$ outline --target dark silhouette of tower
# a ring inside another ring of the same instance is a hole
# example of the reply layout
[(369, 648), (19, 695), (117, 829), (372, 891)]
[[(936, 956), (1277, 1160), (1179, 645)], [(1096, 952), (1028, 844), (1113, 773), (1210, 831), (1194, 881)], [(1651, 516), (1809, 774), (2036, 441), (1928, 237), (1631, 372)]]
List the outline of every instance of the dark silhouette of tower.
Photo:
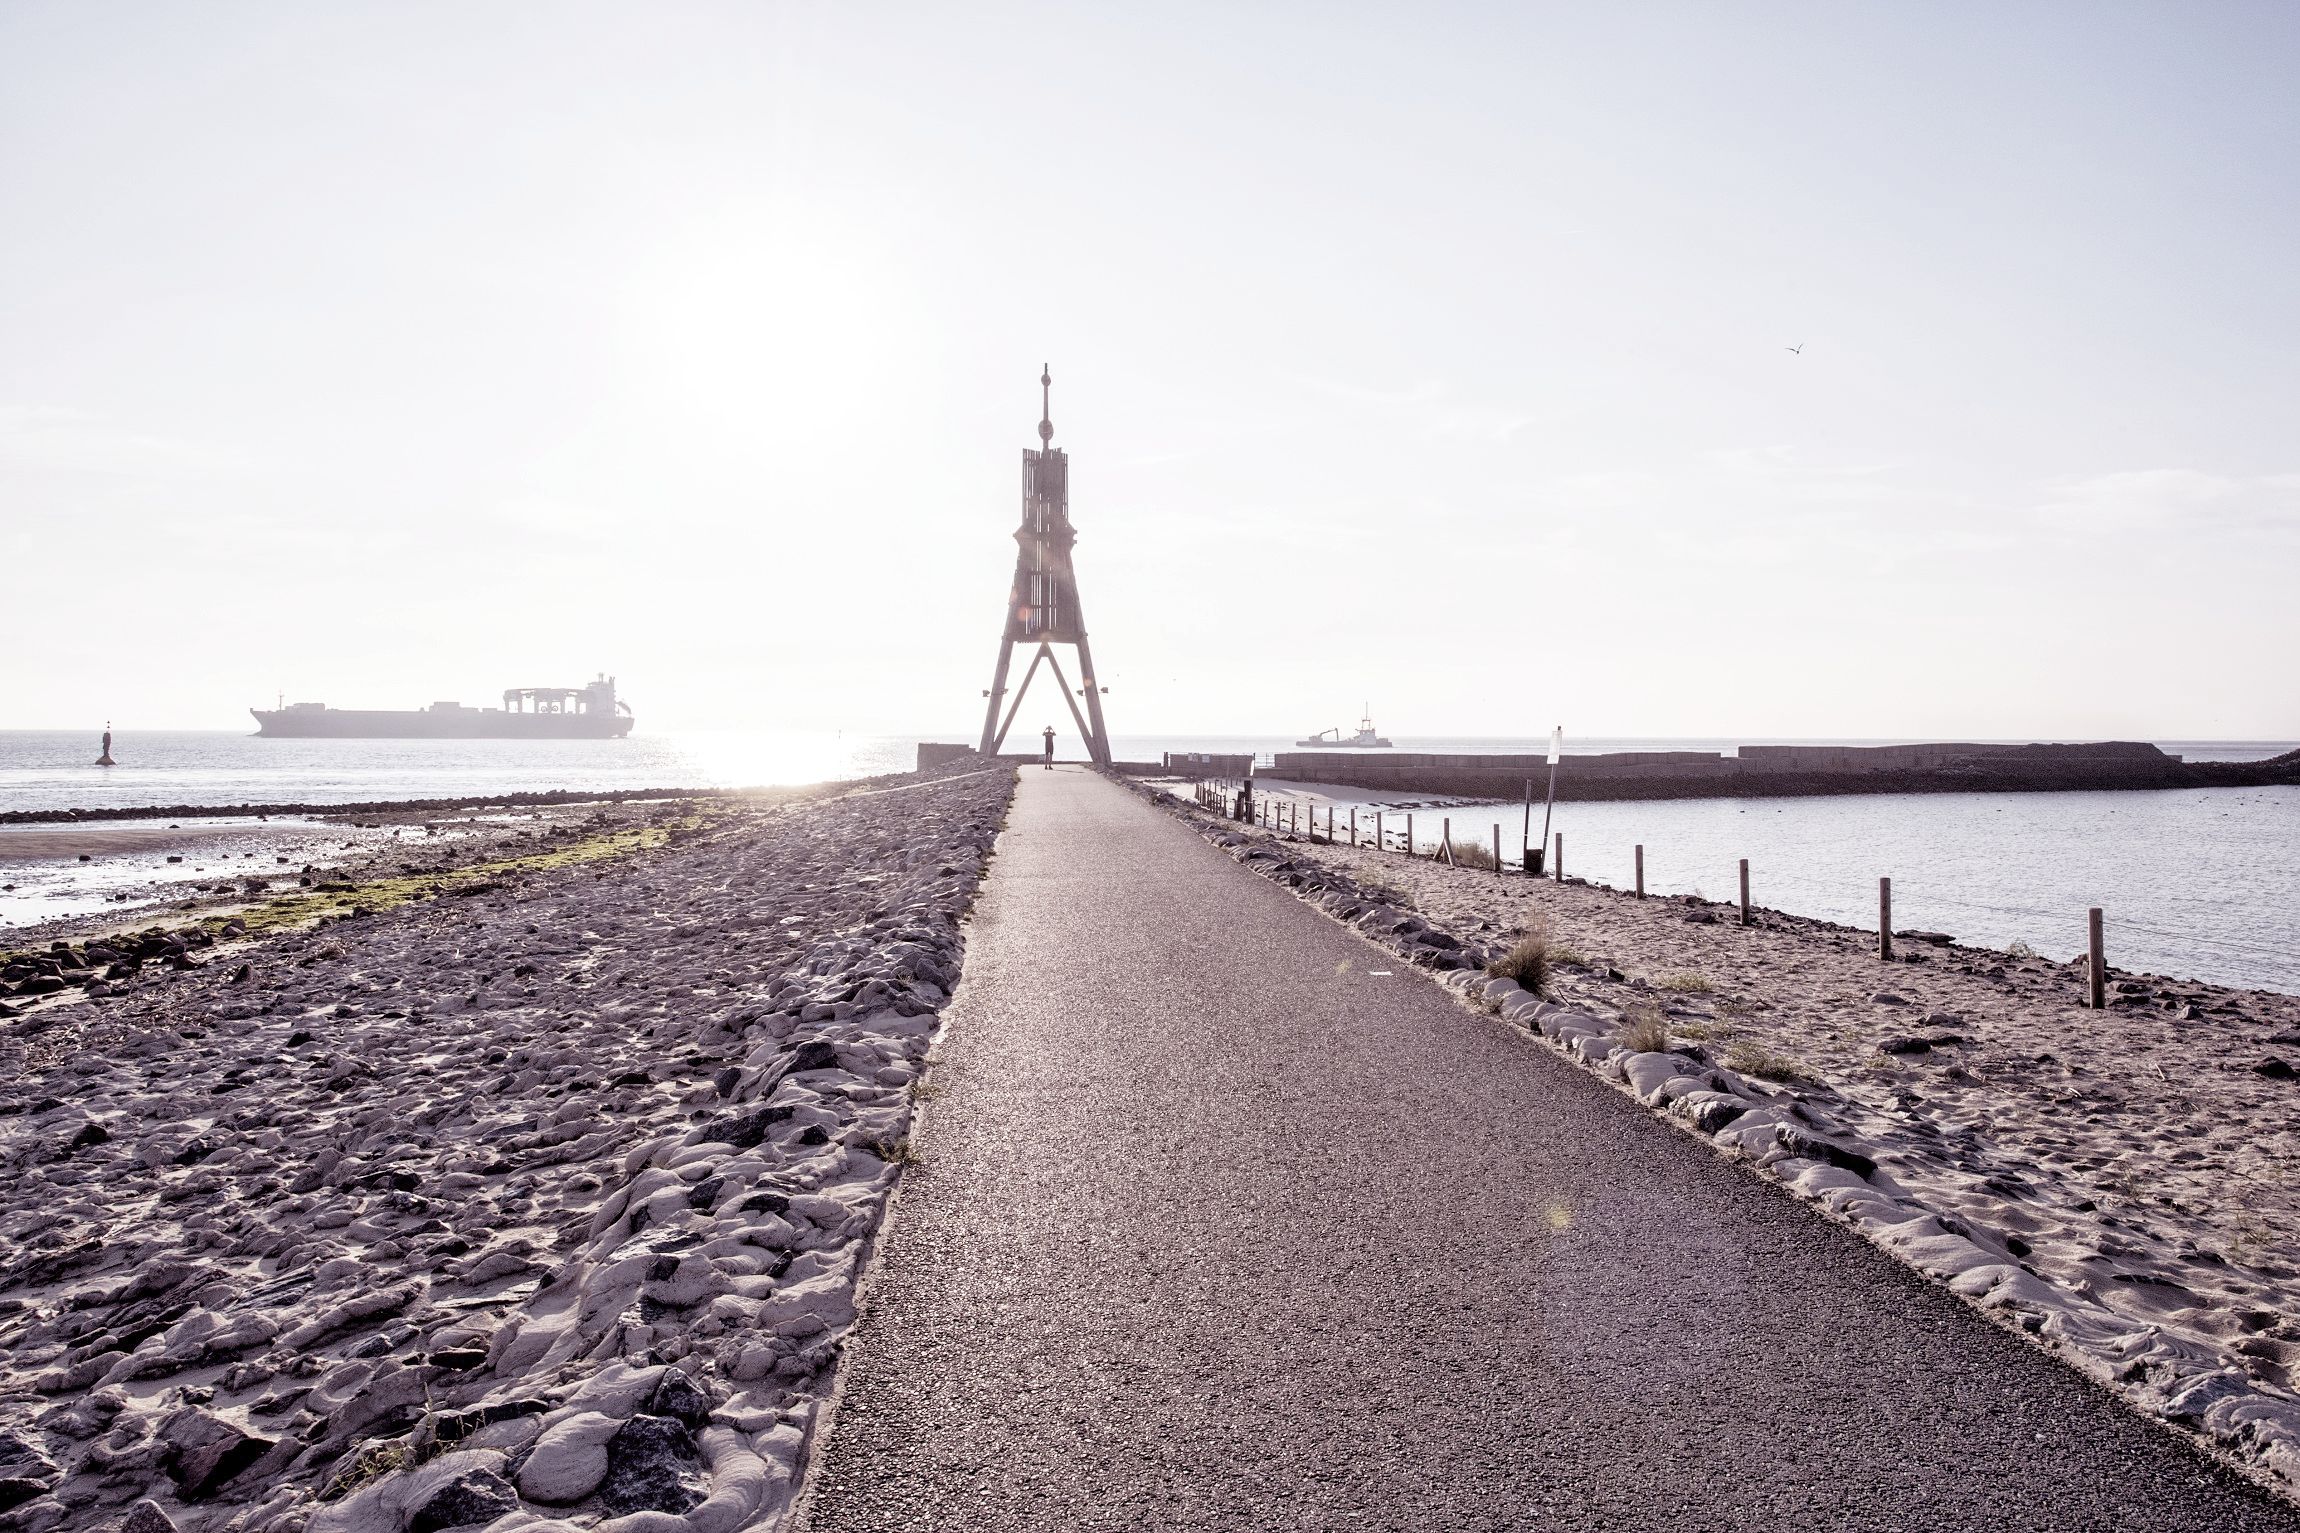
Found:
[[(1066, 453), (1051, 447), (1050, 370), (1042, 370), (1042, 418), (1037, 427), (1042, 449), (1023, 453), (1023, 519), (1015, 535), (1019, 550), (992, 687), (984, 694), (988, 700), (979, 751), (995, 755), (1002, 743), (1040, 663), (1050, 666), (1094, 762), (1107, 765), (1112, 760), (1099, 699), (1105, 689), (1097, 681), (1079, 601), (1072, 553), (1075, 537), (1068, 515)], [(1018, 642), (1038, 645), (1012, 703), (1001, 711), (1012, 654)], [(1084, 716), (1051, 648), (1058, 642), (1075, 646), (1086, 710)]]

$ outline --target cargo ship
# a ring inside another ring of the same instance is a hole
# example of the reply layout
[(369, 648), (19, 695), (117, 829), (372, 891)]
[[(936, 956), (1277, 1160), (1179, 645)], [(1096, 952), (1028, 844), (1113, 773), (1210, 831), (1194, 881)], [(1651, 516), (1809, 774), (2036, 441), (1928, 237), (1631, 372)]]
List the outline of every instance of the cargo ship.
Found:
[(396, 711), (335, 709), (321, 703), (300, 702), (271, 710), (251, 709), (260, 736), (303, 738), (593, 739), (622, 738), (630, 733), (636, 720), (627, 705), (616, 698), (614, 678), (602, 674), (592, 683), (579, 688), (515, 688), (504, 691), (502, 707), (471, 707), (457, 701), (437, 701), (422, 709)]

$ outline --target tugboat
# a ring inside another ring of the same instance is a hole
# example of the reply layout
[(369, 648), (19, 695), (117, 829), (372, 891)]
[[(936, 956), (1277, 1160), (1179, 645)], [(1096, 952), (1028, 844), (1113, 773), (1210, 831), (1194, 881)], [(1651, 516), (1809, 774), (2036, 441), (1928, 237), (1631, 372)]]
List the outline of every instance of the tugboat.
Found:
[(1297, 741), (1299, 747), (1313, 748), (1324, 746), (1355, 748), (1390, 748), (1393, 742), (1377, 735), (1368, 707), (1354, 736), (1344, 740), (1338, 726), (1321, 732), (1315, 736)]
[(451, 701), (435, 702), (425, 709), (399, 711), (334, 709), (319, 703), (299, 703), (272, 710), (251, 709), (260, 736), (311, 738), (450, 738), (601, 739), (626, 737), (635, 725), (630, 708), (616, 697), (614, 679), (602, 673), (595, 682), (579, 688), (515, 688), (504, 692), (502, 708), (478, 708)]

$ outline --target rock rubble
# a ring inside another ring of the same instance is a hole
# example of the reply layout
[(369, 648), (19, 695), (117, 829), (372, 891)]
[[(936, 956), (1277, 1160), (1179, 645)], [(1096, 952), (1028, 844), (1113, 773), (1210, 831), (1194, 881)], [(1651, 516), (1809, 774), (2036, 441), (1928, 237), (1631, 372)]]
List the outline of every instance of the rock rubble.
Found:
[(121, 994), (64, 986), (7, 1023), (23, 1069), (0, 1083), (0, 1531), (125, 1527), (139, 1533), (425, 1533), (464, 1527), (714, 1533), (777, 1524), (789, 1504), (854, 1306), (854, 1285), (905, 1151), (911, 1090), (962, 962), (961, 926), (1012, 790), (1012, 770), (971, 766), (763, 805), (719, 800), (688, 811), (666, 845), (521, 873), (470, 897), (429, 899), (252, 939), (233, 931), (181, 966), (142, 946), (112, 961), (144, 964)]

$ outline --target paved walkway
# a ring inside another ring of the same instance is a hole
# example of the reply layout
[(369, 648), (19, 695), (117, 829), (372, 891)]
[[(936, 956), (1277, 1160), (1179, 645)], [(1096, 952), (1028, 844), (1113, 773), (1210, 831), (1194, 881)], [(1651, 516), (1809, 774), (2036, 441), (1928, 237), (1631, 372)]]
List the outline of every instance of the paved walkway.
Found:
[(1081, 771), (1027, 772), (983, 898), (929, 1103), (820, 1474), (817, 1529), (1972, 1529), (2295, 1530), (2300, 1519), (1833, 1226), (1408, 971), (1262, 879), (1119, 788)]

